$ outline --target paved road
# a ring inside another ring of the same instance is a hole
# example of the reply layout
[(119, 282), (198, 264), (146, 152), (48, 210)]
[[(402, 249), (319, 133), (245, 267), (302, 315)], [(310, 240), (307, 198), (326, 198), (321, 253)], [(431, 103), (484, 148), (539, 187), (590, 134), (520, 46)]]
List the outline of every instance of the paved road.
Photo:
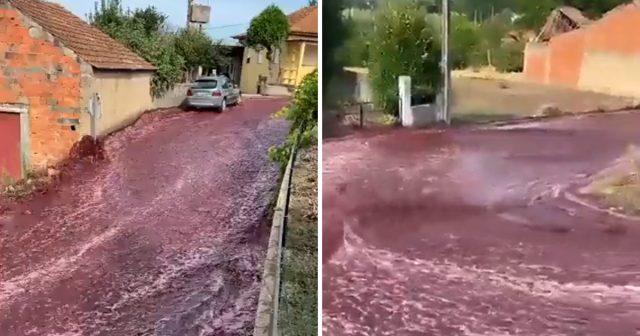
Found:
[(362, 134), (325, 142), (323, 151), (323, 328), (326, 335), (608, 335), (640, 335), (640, 222), (617, 218), (593, 208), (583, 206), (571, 199), (575, 189), (587, 183), (591, 175), (608, 166), (623, 154), (631, 143), (640, 144), (640, 113), (563, 119), (545, 123), (486, 129), (460, 129), (441, 132), (397, 130)]
[(0, 217), (0, 336), (35, 335), (39, 336), (228, 335), (246, 335), (252, 332), (262, 265), (268, 237), (267, 210), (277, 183), (278, 171), (268, 160), (266, 153), (269, 147), (284, 140), (288, 127), (284, 121), (272, 119), (269, 115), (284, 105), (284, 100), (251, 100), (221, 115), (213, 112), (165, 113), (147, 115), (134, 126), (109, 138), (105, 145), (107, 160), (96, 164), (78, 163), (69, 171), (73, 178), (62, 183), (56, 191), (16, 207), (13, 212)]

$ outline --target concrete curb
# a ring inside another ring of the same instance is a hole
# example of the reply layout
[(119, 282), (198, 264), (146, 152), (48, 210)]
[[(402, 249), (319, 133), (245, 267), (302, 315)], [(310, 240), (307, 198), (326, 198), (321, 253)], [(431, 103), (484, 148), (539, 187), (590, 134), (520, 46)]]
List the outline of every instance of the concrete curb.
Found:
[(599, 115), (614, 114), (637, 113), (638, 105), (631, 105), (629, 106), (607, 110), (596, 109), (577, 112), (566, 112), (558, 115), (542, 116), (530, 116), (508, 120), (498, 121), (492, 121), (470, 125), (461, 125), (458, 127), (467, 127), (476, 128), (485, 127), (489, 126), (496, 127), (516, 125), (533, 122), (546, 121), (557, 119), (574, 117)]
[(290, 188), (296, 151), (295, 148), (292, 152), (283, 177), (273, 216), (272, 224), (266, 258), (264, 265), (263, 278), (259, 298), (254, 330), (253, 336), (276, 336), (279, 334), (277, 325), (278, 317), (280, 288), (280, 280), (282, 253), (283, 237), (286, 219)]
[(269, 95), (249, 94), (242, 94), (242, 98), (247, 100), (251, 100), (270, 99), (276, 99), (291, 98), (291, 96), (285, 96)]

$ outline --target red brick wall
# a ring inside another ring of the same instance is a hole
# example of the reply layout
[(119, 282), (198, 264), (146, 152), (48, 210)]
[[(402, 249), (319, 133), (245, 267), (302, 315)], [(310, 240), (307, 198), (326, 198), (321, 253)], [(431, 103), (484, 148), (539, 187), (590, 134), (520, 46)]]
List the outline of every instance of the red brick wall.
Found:
[(67, 156), (72, 145), (78, 140), (79, 136), (69, 125), (61, 125), (59, 118), (79, 118), (82, 110), (80, 85), (81, 81), (80, 65), (75, 54), (67, 50), (67, 55), (62, 47), (48, 34), (8, 5), (0, 5), (0, 103), (21, 103), (29, 105), (30, 123), (31, 160), (33, 168), (42, 168), (49, 164), (53, 164)]
[(590, 26), (586, 46), (587, 51), (609, 52), (628, 55), (640, 53), (640, 7), (633, 5), (629, 5), (615, 10), (606, 15), (600, 20)]
[(540, 83), (546, 83), (547, 79), (547, 71), (548, 73), (547, 64), (549, 51), (549, 47), (547, 45), (539, 43), (529, 43), (525, 50), (525, 59), (524, 70), (523, 70), (525, 78), (530, 81)]
[(585, 37), (585, 30), (580, 29), (567, 33), (559, 35), (551, 39), (550, 43), (549, 77), (549, 82), (553, 84), (571, 87), (576, 87), (579, 81), (584, 53)]
[[(631, 4), (613, 10), (597, 21), (582, 29), (556, 36), (548, 44), (549, 52), (546, 56), (548, 57), (548, 70), (544, 65), (544, 55), (539, 52), (540, 46), (538, 45), (534, 48), (528, 48), (525, 54), (525, 66), (524, 75), (526, 79), (536, 82), (574, 87), (582, 86), (580, 75), (587, 70), (601, 72), (602, 65), (597, 69), (583, 69), (585, 55), (591, 52), (603, 54), (611, 57), (611, 62), (620, 62), (620, 56), (640, 57), (640, 6)], [(613, 82), (608, 85), (613, 92), (617, 91)], [(546, 71), (550, 74), (546, 81), (544, 80)], [(617, 73), (610, 76), (622, 76), (626, 75)]]

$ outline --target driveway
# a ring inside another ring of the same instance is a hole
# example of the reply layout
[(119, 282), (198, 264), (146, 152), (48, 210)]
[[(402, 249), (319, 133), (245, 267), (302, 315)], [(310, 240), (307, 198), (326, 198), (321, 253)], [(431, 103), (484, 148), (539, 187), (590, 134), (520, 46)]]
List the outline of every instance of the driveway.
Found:
[(624, 154), (629, 144), (640, 144), (640, 113), (616, 114), (559, 119), (543, 123), (497, 128), (432, 131), (392, 130), (352, 136), (325, 142), (323, 152), (323, 326), (325, 335), (639, 335), (640, 329), (640, 222), (614, 217), (601, 209), (583, 206), (571, 196), (595, 174)]
[(146, 115), (133, 126), (108, 138), (105, 144), (106, 160), (98, 163), (78, 162), (67, 173), (73, 177), (61, 183), (56, 190), (14, 207), (13, 211), (0, 215), (0, 336), (42, 335), (61, 336), (110, 335), (247, 335), (252, 331), (268, 234), (268, 209), (278, 182), (278, 168), (267, 159), (267, 148), (284, 140), (288, 130), (287, 122), (272, 119), (271, 114), (286, 104), (284, 100), (255, 99), (224, 113), (171, 111)]

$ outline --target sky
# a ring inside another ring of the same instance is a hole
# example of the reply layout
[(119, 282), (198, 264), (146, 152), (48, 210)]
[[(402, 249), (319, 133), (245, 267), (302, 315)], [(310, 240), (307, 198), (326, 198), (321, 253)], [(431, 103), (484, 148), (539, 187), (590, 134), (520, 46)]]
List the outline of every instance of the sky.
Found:
[[(244, 32), (248, 28), (250, 20), (270, 4), (276, 4), (287, 14), (308, 5), (309, 0), (195, 0), (199, 4), (209, 5), (213, 8), (210, 21), (206, 29), (213, 38), (229, 40), (231, 36)], [(179, 27), (184, 27), (186, 23), (187, 9), (187, 0), (122, 0), (123, 8), (145, 8), (151, 4), (169, 16), (169, 21), (172, 26)], [(49, 0), (61, 4), (83, 19), (93, 10), (95, 1), (87, 0)]]

